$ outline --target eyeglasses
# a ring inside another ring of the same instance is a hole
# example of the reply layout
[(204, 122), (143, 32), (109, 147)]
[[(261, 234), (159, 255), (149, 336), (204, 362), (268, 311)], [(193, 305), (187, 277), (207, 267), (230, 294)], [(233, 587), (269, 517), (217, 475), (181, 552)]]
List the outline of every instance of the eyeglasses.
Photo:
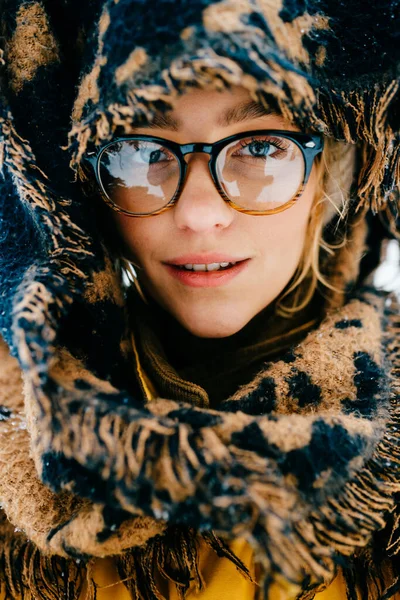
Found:
[(180, 197), (187, 177), (188, 167), (185, 157), (193, 153), (205, 153), (211, 155), (208, 164), (210, 174), (216, 188), (223, 200), (236, 210), (251, 215), (269, 215), (283, 211), (294, 205), (303, 192), (310, 175), (314, 159), (323, 149), (323, 139), (321, 135), (279, 130), (253, 130), (230, 136), (213, 143), (195, 143), (179, 144), (166, 139), (145, 135), (135, 135), (115, 139), (105, 145), (96, 153), (88, 153), (85, 158), (93, 167), (96, 179), (105, 201), (115, 211), (134, 217), (145, 217), (157, 215), (173, 207)]

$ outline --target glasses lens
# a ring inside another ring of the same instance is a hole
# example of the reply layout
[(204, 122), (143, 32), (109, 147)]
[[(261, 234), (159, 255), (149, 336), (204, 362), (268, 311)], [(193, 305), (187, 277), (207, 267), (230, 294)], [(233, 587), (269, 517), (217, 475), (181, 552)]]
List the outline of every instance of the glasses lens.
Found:
[(241, 138), (223, 148), (218, 157), (216, 166), (218, 178), (223, 189), (229, 198), (237, 205), (245, 209), (259, 212), (279, 209), (295, 197), (300, 190), (304, 180), (305, 166), (303, 155), (297, 144), (286, 138), (280, 136), (260, 134)]
[(107, 146), (101, 156), (100, 163), (100, 178), (105, 191), (109, 199), (120, 208), (126, 211), (137, 214), (150, 214), (165, 207), (173, 197), (178, 187), (180, 175), (180, 168), (178, 160), (172, 151), (157, 143), (143, 139), (119, 141)]

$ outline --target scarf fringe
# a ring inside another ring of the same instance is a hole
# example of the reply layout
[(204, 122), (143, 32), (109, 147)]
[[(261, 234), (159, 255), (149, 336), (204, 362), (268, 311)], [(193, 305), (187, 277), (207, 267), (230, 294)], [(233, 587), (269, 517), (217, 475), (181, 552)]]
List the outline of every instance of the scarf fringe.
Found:
[[(43, 555), (35, 544), (26, 538), (22, 533), (18, 532), (2, 513), (0, 520), (0, 592), (6, 600), (59, 600), (63, 598), (67, 600), (79, 600), (84, 581), (86, 567), (84, 563), (78, 560), (68, 559), (56, 555), (48, 556)], [(86, 600), (95, 600), (93, 593), (94, 582), (91, 582)]]
[[(174, 582), (180, 600), (184, 600), (193, 578), (198, 591), (204, 588), (204, 583), (198, 568), (198, 548), (196, 544), (196, 533), (194, 529), (190, 528), (185, 529), (177, 526), (169, 526), (166, 531), (165, 535), (156, 537), (148, 542), (144, 548), (133, 548), (125, 555), (116, 557), (118, 571), (121, 579), (128, 578), (125, 584), (134, 600), (165, 600), (165, 596), (160, 592), (160, 578)], [(190, 576), (193, 571), (194, 577)]]
[(252, 577), (248, 569), (240, 559), (232, 551), (224, 540), (215, 535), (213, 531), (206, 531), (202, 533), (203, 538), (210, 547), (216, 552), (219, 557), (225, 557), (229, 559), (243, 575), (247, 579), (253, 583), (257, 583)]
[(46, 243), (50, 243), (49, 254), (53, 263), (57, 263), (58, 271), (65, 276), (70, 276), (69, 287), (73, 282), (79, 289), (79, 284), (88, 277), (83, 269), (77, 267), (76, 259), (86, 260), (95, 256), (90, 248), (90, 240), (87, 234), (71, 220), (70, 216), (62, 208), (71, 205), (71, 200), (64, 198), (56, 198), (50, 188), (47, 176), (39, 167), (36, 162), (35, 156), (28, 142), (20, 137), (14, 126), (11, 112), (5, 115), (0, 115), (0, 174), (6, 169), (11, 177), (24, 204), (27, 208), (39, 231), (42, 230), (52, 232), (46, 239)]
[(388, 201), (397, 201), (395, 192), (400, 180), (400, 153), (398, 149), (398, 141), (388, 121), (388, 115), (399, 93), (400, 85), (399, 81), (394, 80), (386, 84), (378, 85), (371, 91), (338, 92), (331, 90), (321, 92), (318, 99), (323, 123), (327, 125), (330, 135), (337, 139), (341, 139), (352, 144), (364, 141), (362, 148), (362, 161), (355, 194), (359, 200), (358, 209), (365, 206), (370, 207), (375, 214), (385, 208)]
[[(199, 534), (217, 554), (219, 558), (226, 558), (232, 562), (240, 573), (251, 582), (256, 583), (246, 566), (229, 547), (226, 542), (210, 531), (199, 533), (191, 527), (169, 526), (164, 536), (156, 536), (143, 547), (131, 548), (126, 554), (113, 556), (121, 580), (128, 590), (133, 600), (166, 600), (162, 592), (163, 582), (171, 581), (175, 584), (179, 600), (185, 600), (192, 581), (197, 593), (204, 589), (206, 585), (199, 568)], [(62, 597), (66, 600), (79, 600), (85, 591), (84, 600), (96, 600), (98, 587), (93, 577), (93, 570), (96, 559), (82, 560), (67, 559), (58, 555), (44, 556), (38, 548), (21, 533), (16, 531), (3, 512), (0, 523), (0, 594), (4, 594), (4, 600), (58, 600)]]
[[(398, 383), (400, 375), (400, 348), (398, 342), (400, 331), (399, 306), (392, 295), (392, 305), (389, 309), (386, 344), (392, 365), (391, 373), (393, 394), (392, 403), (392, 413), (384, 439), (378, 446), (375, 458), (365, 467), (369, 470), (360, 475), (347, 496), (340, 503), (330, 502), (331, 517), (335, 512), (340, 515), (347, 528), (350, 520), (354, 520), (354, 514), (360, 515), (357, 520), (358, 531), (371, 526), (376, 532), (367, 546), (361, 548), (352, 556), (347, 559), (341, 558), (342, 570), (345, 581), (348, 600), (390, 600), (400, 589), (400, 507), (395, 503), (396, 495), (400, 490), (398, 479), (395, 473), (395, 466), (400, 464), (399, 438), (400, 426), (400, 384)], [(328, 532), (329, 523), (325, 523), (323, 539), (328, 544), (335, 543), (335, 547), (344, 554), (348, 554), (346, 546), (350, 541), (350, 548), (354, 543), (354, 539), (344, 535), (342, 541), (331, 537)], [(380, 509), (380, 519), (373, 515), (378, 505)], [(386, 474), (388, 466), (391, 466), (391, 475)], [(374, 475), (373, 482), (368, 471), (372, 471)]]
[(372, 600), (393, 600), (393, 597), (400, 589), (399, 561), (386, 558), (378, 564), (372, 548), (368, 547), (353, 559), (352, 563), (346, 566), (343, 570), (343, 574), (346, 584), (347, 600), (354, 600), (364, 599)]
[[(133, 548), (126, 554), (115, 557), (119, 574), (130, 592), (134, 600), (165, 600), (165, 596), (160, 591), (160, 577), (175, 584), (179, 600), (185, 600), (188, 591), (192, 583), (197, 593), (204, 589), (205, 583), (199, 568), (199, 561), (198, 532), (191, 527), (169, 526), (164, 536), (157, 536), (143, 548)], [(207, 531), (200, 534), (208, 545), (216, 552), (219, 558), (226, 558), (232, 562), (240, 573), (251, 582), (256, 583), (246, 566), (235, 554), (224, 541), (211, 531)]]

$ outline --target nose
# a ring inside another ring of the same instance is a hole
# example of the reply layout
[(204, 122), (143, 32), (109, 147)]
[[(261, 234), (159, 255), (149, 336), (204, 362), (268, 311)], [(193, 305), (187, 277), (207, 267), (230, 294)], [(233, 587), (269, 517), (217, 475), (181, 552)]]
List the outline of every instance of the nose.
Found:
[(175, 222), (178, 228), (203, 233), (219, 229), (223, 229), (229, 226), (234, 218), (236, 211), (225, 202), (217, 190), (212, 179), (208, 166), (208, 156), (196, 154), (192, 154), (188, 162), (188, 167), (182, 192), (173, 210)]

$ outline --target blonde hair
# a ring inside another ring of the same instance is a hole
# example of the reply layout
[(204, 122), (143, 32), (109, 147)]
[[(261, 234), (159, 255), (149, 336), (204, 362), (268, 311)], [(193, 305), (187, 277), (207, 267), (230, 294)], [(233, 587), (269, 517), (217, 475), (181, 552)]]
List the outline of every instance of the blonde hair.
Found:
[(331, 255), (346, 243), (346, 238), (334, 246), (323, 239), (323, 231), (326, 224), (337, 214), (340, 220), (344, 218), (349, 202), (351, 185), (354, 179), (356, 146), (326, 138), (323, 153), (316, 163), (317, 173), (317, 188), (307, 229), (305, 243), (300, 261), (292, 281), (276, 301), (276, 313), (282, 316), (289, 317), (306, 307), (312, 299), (318, 284), (327, 289), (338, 291), (324, 276), (320, 269), (320, 263), (321, 249)]

